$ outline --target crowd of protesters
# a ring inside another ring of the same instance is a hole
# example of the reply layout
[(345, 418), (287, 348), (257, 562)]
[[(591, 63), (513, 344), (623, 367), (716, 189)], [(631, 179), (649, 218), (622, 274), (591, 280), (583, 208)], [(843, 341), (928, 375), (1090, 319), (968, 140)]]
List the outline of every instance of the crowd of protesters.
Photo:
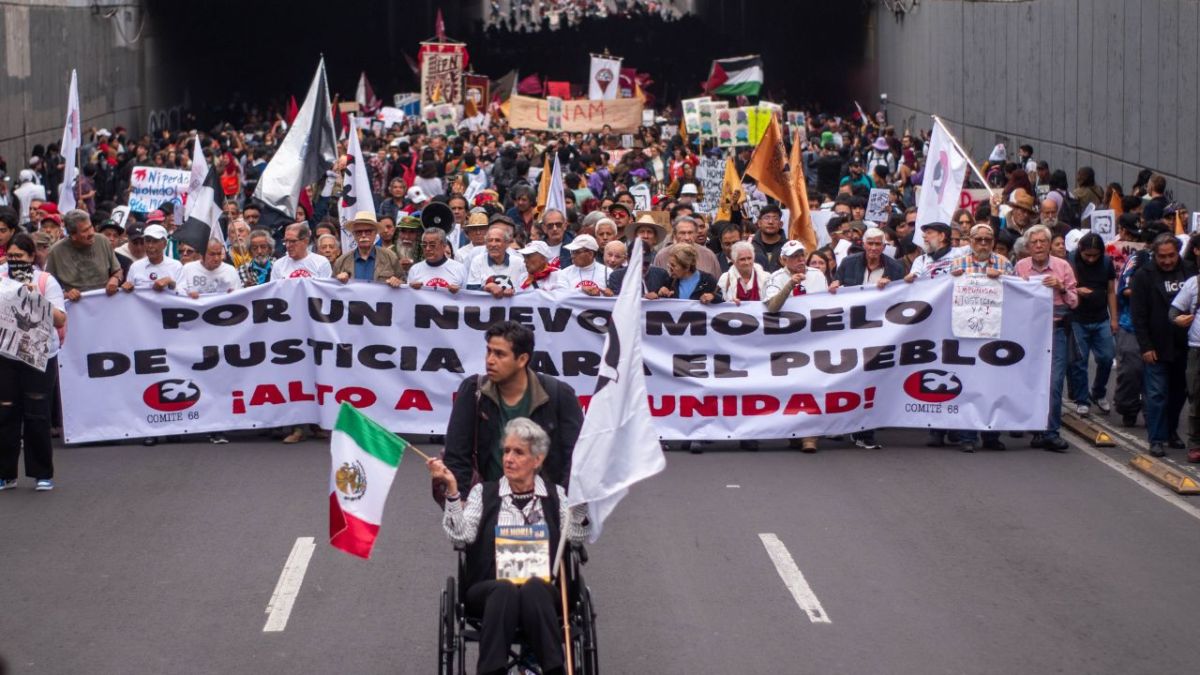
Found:
[[(1172, 202), (1165, 178), (1145, 170), (1132, 186), (1099, 183), (1091, 167), (1078, 167), (1072, 184), (1065, 171), (1038, 160), (1033, 147), (995, 147), (983, 169), (994, 197), (955, 214), (951, 221), (916, 227), (915, 190), (922, 182), (927, 134), (898, 133), (882, 118), (807, 116), (800, 134), (802, 166), (814, 208), (832, 212), (816, 251), (788, 237), (787, 215), (773, 202), (754, 210), (737, 196), (724, 204), (726, 219), (701, 210), (703, 186), (695, 174), (702, 153), (721, 154), (679, 131), (678, 116), (665, 109), (657, 126), (642, 127), (630, 140), (612, 132), (551, 134), (510, 129), (500, 116), (463, 125), (454, 137), (427, 133), (418, 118), (388, 129), (367, 130), (361, 140), (376, 210), (338, 214), (346, 150), (324, 180), (307, 188), (295, 216), (281, 219), (250, 196), (287, 127), (277, 115), (252, 111), (200, 135), (206, 163), (220, 180), (223, 240), (193, 241), (179, 236), (181, 221), (169, 202), (154, 211), (114, 218), (118, 205), (127, 204), (132, 170), (139, 165), (189, 169), (195, 130), (134, 137), (121, 128), (88, 130), (75, 192), (78, 208), (61, 214), (56, 207), (64, 160), (56, 145), (38, 146), (0, 199), (0, 272), (50, 300), (57, 330), (51, 356), (65, 337), (71, 304), (88, 291), (180, 293), (194, 298), (302, 276), (453, 293), (479, 291), (501, 298), (538, 290), (570, 289), (591, 295), (613, 296), (632, 272), (647, 300), (682, 298), (707, 303), (764, 303), (773, 311), (794, 295), (829, 292), (848, 286), (914, 283), (944, 274), (1014, 275), (1050, 286), (1055, 301), (1049, 418), (1009, 434), (1052, 452), (1067, 450), (1060, 433), (1062, 398), (1078, 416), (1116, 412), (1129, 427), (1143, 414), (1152, 455), (1188, 448), (1187, 460), (1200, 463), (1200, 322), (1192, 321), (1200, 302), (1195, 265), (1200, 239), (1176, 234), (1184, 205)], [(0, 358), (0, 490), (16, 484), (18, 451), (24, 444), (27, 472), (43, 490), (52, 488), (51, 437), (61, 433), (54, 366), (42, 372), (14, 359)], [(539, 173), (554, 154), (563, 165), (566, 209), (546, 209), (538, 201)], [(932, 431), (928, 445), (1003, 450), (1000, 434)], [(1107, 242), (1089, 229), (1089, 206), (1119, 211), (1117, 239)], [(864, 220), (870, 189), (887, 188), (892, 200), (885, 223)], [(631, 189), (645, 183), (653, 196), (651, 210), (638, 211)], [(421, 212), (442, 207), (452, 216), (442, 227), (426, 226)], [(1191, 426), (1186, 444), (1175, 432), (1188, 397)], [(874, 431), (850, 439), (861, 448), (881, 448)], [(739, 174), (751, 158), (750, 147), (733, 152)], [(283, 429), (285, 443), (303, 440), (306, 428)], [(644, 242), (642, 260), (627, 260), (634, 239)], [(819, 438), (803, 438), (794, 447), (816, 452)]]

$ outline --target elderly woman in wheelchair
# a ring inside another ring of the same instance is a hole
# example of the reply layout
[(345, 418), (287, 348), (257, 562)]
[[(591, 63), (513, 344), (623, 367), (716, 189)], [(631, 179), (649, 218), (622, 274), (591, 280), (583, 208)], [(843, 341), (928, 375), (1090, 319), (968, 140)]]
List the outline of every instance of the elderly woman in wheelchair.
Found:
[(549, 449), (550, 439), (542, 428), (527, 418), (516, 418), (506, 424), (502, 445), (503, 476), (499, 481), (476, 484), (463, 501), (454, 476), (439, 459), (430, 459), (427, 466), (434, 480), (445, 483), (446, 501), (442, 528), (456, 545), (466, 545), (464, 589), (467, 615), (482, 618), (478, 666), (479, 674), (505, 673), (509, 664), (509, 649), (519, 629), (545, 675), (563, 672), (563, 635), (556, 608), (557, 594), (548, 581), (560, 535), (565, 535), (570, 542), (582, 543), (589, 532), (586, 506), (567, 507), (563, 487), (546, 483), (538, 473)]

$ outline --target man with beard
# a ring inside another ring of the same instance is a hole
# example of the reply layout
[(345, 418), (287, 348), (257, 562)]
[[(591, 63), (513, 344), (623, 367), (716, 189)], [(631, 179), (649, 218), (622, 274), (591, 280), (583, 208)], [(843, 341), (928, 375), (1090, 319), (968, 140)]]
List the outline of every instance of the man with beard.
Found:
[(904, 278), (906, 282), (910, 283), (918, 279), (933, 278), (949, 272), (952, 260), (970, 253), (971, 248), (966, 246), (955, 248), (950, 245), (951, 227), (947, 223), (939, 222), (928, 223), (922, 228), (921, 235), (924, 241), (924, 253), (914, 260), (909, 272)]
[(402, 281), (407, 281), (408, 271), (416, 261), (423, 258), (420, 240), (423, 225), (420, 219), (414, 216), (402, 216), (396, 223), (395, 235), (396, 239), (394, 248), (403, 271)]
[(238, 267), (238, 273), (244, 287), (249, 287), (264, 284), (270, 280), (273, 261), (272, 254), (275, 249), (275, 242), (269, 231), (262, 229), (251, 231), (249, 239), (249, 248), (251, 255), (251, 260)]

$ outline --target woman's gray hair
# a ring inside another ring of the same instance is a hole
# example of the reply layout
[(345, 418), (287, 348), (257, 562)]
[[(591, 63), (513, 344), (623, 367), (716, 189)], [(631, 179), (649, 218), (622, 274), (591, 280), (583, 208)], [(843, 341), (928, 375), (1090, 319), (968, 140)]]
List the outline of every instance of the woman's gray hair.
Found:
[(740, 240), (733, 243), (730, 250), (730, 257), (735, 260), (742, 251), (747, 251), (754, 255), (754, 248), (751, 242), (743, 240)]
[(516, 437), (529, 446), (532, 455), (539, 457), (546, 457), (550, 444), (550, 438), (540, 425), (527, 418), (514, 418), (507, 423), (504, 429), (504, 434), (506, 438), (511, 435)]

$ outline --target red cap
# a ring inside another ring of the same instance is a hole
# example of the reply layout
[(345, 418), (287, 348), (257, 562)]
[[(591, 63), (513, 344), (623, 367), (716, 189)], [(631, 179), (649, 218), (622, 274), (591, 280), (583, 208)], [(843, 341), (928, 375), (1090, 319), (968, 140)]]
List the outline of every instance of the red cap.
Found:
[(58, 215), (59, 213), (58, 208), (56, 203), (48, 201), (45, 201), (40, 208), (41, 211), (46, 214), (53, 214)]
[(152, 224), (165, 222), (165, 214), (160, 210), (156, 210), (151, 212), (147, 215), (146, 222), (148, 224)]

